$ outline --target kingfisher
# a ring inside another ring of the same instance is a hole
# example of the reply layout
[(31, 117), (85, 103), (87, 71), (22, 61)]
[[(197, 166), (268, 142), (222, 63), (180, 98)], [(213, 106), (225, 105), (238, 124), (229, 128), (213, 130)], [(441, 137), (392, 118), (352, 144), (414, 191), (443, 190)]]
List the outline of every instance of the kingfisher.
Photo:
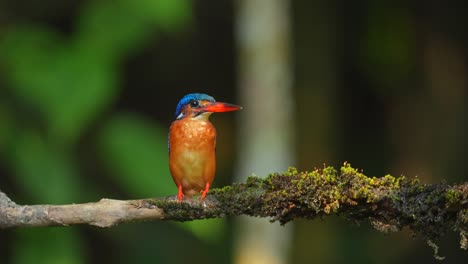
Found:
[(175, 113), (176, 120), (170, 126), (168, 138), (169, 166), (172, 177), (178, 189), (177, 199), (180, 203), (185, 195), (190, 196), (201, 193), (201, 201), (204, 200), (214, 179), (215, 175), (216, 162), (215, 158), (216, 140), (217, 133), (215, 128), (209, 120), (211, 114), (217, 112), (225, 112), (236, 111), (242, 109), (240, 106), (216, 101), (213, 97), (202, 93), (192, 93), (183, 96), (177, 105)]

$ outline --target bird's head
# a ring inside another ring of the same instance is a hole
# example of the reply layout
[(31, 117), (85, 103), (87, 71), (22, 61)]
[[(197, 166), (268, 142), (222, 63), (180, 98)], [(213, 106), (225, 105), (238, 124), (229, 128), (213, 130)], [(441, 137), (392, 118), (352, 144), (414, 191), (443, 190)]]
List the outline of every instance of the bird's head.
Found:
[(221, 102), (217, 102), (214, 98), (208, 95), (199, 93), (192, 93), (184, 96), (179, 102), (176, 108), (176, 112), (175, 113), (176, 119), (190, 118), (194, 118), (207, 119), (212, 113), (217, 112), (223, 112), (236, 111), (242, 109), (242, 107), (231, 104)]

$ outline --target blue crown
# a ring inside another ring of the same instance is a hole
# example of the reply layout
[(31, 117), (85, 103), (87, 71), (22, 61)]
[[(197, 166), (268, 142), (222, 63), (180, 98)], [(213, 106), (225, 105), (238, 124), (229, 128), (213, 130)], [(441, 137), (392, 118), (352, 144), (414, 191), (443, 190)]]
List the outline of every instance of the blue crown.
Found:
[(177, 105), (175, 115), (176, 119), (179, 116), (183, 108), (192, 101), (207, 100), (205, 101), (215, 102), (215, 100), (213, 97), (206, 94), (198, 93), (192, 93), (186, 95), (181, 99)]

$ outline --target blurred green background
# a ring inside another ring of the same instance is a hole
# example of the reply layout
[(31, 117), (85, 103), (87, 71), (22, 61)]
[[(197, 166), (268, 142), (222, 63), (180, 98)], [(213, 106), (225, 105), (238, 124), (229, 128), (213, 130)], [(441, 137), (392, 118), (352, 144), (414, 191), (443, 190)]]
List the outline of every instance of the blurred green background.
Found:
[[(167, 133), (178, 100), (188, 92), (205, 92), (222, 101), (241, 104), (237, 90), (239, 63), (235, 30), (237, 1), (164, 0), (64, 1), (0, 0), (0, 188), (19, 204), (54, 204), (96, 201), (101, 198), (129, 199), (173, 195), (177, 192), (167, 169)], [(417, 176), (425, 182), (458, 182), (467, 180), (465, 165), (468, 161), (468, 89), (467, 85), (468, 19), (463, 1), (440, 2), (435, 1), (309, 1), (291, 1), (289, 19), (291, 26), (292, 87), (294, 118), (289, 124), (294, 127), (295, 165), (302, 170), (310, 170), (325, 163), (339, 166), (344, 160), (364, 170), (366, 174), (380, 176), (386, 174)], [(89, 227), (43, 228), (0, 231), (0, 263), (233, 263), (234, 219), (186, 223), (154, 222), (123, 225), (108, 229)], [(337, 217), (320, 220), (295, 222), (288, 258), (290, 263), (434, 263), (431, 249), (421, 240), (413, 239), (408, 231), (385, 235), (375, 232), (368, 225), (354, 226)], [(218, 165), (215, 187), (230, 184), (242, 141), (235, 133), (241, 124), (234, 113), (212, 117), (219, 133), (217, 153)], [(459, 248), (456, 234), (449, 234), (439, 242), (447, 263), (466, 263), (468, 254)], [(263, 95), (252, 93), (259, 104), (268, 104)]]

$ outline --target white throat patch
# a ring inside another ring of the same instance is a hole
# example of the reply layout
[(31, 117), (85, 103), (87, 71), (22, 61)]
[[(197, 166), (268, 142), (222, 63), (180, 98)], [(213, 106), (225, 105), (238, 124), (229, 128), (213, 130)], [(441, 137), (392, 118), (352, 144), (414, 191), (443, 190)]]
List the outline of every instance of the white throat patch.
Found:
[(211, 112), (207, 112), (203, 113), (199, 115), (195, 116), (197, 117), (192, 117), (192, 119), (197, 120), (208, 120), (208, 117), (213, 113)]
[[(213, 113), (211, 112), (207, 112), (203, 113), (194, 117), (191, 117), (191, 119), (198, 120), (208, 120), (208, 117)], [(183, 118), (184, 116), (185, 118), (185, 112), (184, 114), (183, 112), (179, 114), (176, 119), (178, 120)]]

